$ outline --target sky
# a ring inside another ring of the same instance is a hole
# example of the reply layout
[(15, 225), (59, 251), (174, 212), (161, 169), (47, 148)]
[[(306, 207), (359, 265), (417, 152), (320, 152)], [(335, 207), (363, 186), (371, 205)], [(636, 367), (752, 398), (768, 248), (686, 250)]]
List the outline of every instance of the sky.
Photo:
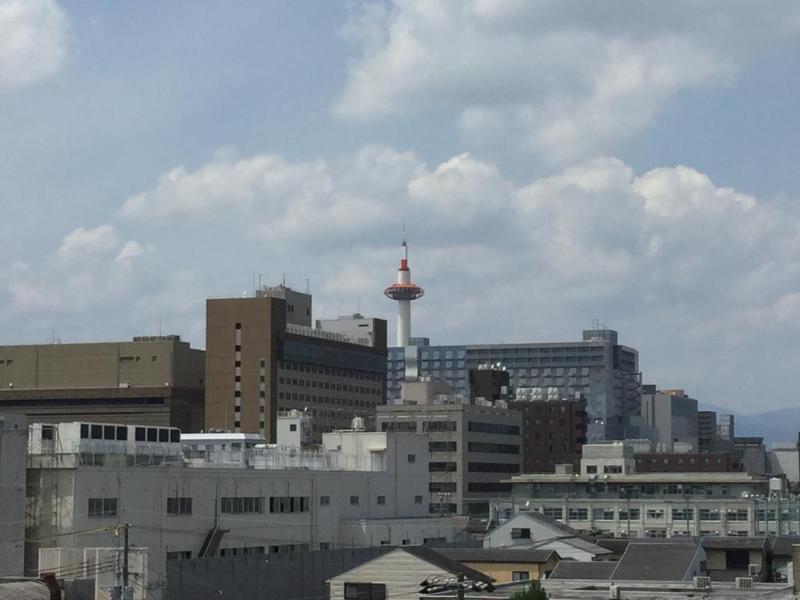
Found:
[(107, 3), (90, 0), (0, 0), (0, 344), (117, 340), (172, 332), (203, 348), (205, 298), (252, 294), (254, 280), (312, 290), (316, 318), (359, 312), (387, 319), (393, 339), (395, 306), (381, 293), (395, 278), (405, 224), (413, 278), (427, 293), (414, 303), (412, 332), (439, 344), (574, 341), (596, 320), (619, 331), (621, 343), (638, 349), (644, 382), (685, 390), (700, 400), (744, 413), (795, 406), (795, 373), (800, 365), (800, 186), (799, 182), (800, 4), (795, 0), (739, 1), (450, 0), (314, 1)]

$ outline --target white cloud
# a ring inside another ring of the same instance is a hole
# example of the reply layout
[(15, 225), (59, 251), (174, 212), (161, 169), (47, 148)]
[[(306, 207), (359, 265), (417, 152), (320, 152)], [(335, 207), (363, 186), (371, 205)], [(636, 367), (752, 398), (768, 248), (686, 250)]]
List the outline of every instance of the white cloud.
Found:
[(67, 53), (68, 21), (64, 13), (54, 0), (0, 0), (0, 92), (31, 84), (46, 79), (59, 69), (64, 61)]
[[(276, 155), (218, 156), (199, 168), (174, 170), (126, 202), (119, 223), (72, 230), (45, 262), (0, 268), (13, 318), (24, 314), (27, 325), (56, 318), (80, 325), (86, 319), (122, 320), (137, 333), (165, 315), (174, 331), (202, 343), (203, 299), (222, 294), (237, 295), (249, 288), (252, 273), (263, 273), (265, 284), (279, 280), (283, 271), (300, 288), (309, 276), (318, 317), (356, 312), (388, 317), (393, 332), (394, 305), (381, 295), (397, 269), (401, 222), (407, 223), (414, 280), (426, 289), (426, 295), (415, 304), (414, 331), (440, 342), (523, 341), (574, 338), (595, 316), (620, 329), (623, 341), (640, 349), (647, 380), (657, 376), (670, 385), (690, 387), (699, 394), (727, 385), (714, 380), (714, 370), (753, 369), (759, 358), (740, 350), (754, 338), (765, 344), (799, 334), (800, 208), (793, 202), (765, 201), (725, 187), (689, 166), (663, 167), (640, 174), (615, 157), (589, 160), (525, 184), (512, 182), (493, 164), (464, 153), (430, 166), (413, 154), (382, 146), (367, 146), (350, 155), (299, 163)], [(705, 398), (734, 404), (737, 399)]]
[(488, 136), (515, 136), (522, 146), (536, 150), (552, 161), (564, 161), (602, 150), (648, 126), (667, 100), (683, 90), (726, 84), (762, 53), (800, 34), (800, 6), (792, 0), (784, 0), (766, 10), (757, 3), (724, 1), (652, 3), (573, 3), (542, 0), (535, 2), (478, 0), (395, 0), (386, 8), (367, 2), (345, 27), (346, 36), (361, 48), (361, 55), (350, 66), (347, 83), (333, 110), (340, 116), (355, 119), (372, 119), (441, 107), (452, 110), (467, 140), (477, 141)]
[(115, 248), (118, 244), (116, 229), (108, 223), (94, 228), (86, 228), (80, 227), (68, 233), (64, 238), (56, 253), (61, 259), (90, 259), (107, 253)]

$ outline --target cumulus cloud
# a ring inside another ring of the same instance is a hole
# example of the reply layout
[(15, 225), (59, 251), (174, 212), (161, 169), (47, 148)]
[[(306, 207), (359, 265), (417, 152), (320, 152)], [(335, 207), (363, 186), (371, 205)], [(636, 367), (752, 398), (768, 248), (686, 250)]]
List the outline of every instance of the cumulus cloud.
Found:
[(800, 209), (792, 202), (765, 201), (726, 187), (688, 166), (661, 167), (640, 173), (613, 156), (587, 160), (530, 182), (511, 182), (496, 165), (469, 154), (460, 154), (430, 165), (413, 154), (373, 144), (348, 155), (303, 162), (275, 155), (217, 156), (200, 167), (174, 169), (124, 203), (117, 223), (72, 230), (43, 264), (13, 265), (2, 272), (10, 305), (19, 314), (89, 315), (104, 306), (151, 324), (159, 314), (171, 315), (178, 332), (202, 341), (203, 299), (214, 295), (239, 295), (250, 288), (252, 273), (264, 272), (266, 282), (275, 282), (286, 270), (289, 283), (302, 288), (309, 277), (318, 318), (360, 311), (393, 319), (394, 306), (381, 295), (397, 269), (402, 222), (407, 222), (414, 279), (428, 291), (415, 305), (414, 331), (440, 342), (504, 342), (575, 338), (595, 316), (620, 329), (623, 341), (640, 349), (646, 378), (703, 392), (716, 369), (746, 368), (743, 349), (753, 338), (779, 339), (800, 334), (800, 235)]
[(761, 53), (800, 34), (800, 6), (791, 0), (784, 0), (766, 10), (756, 3), (719, 1), (701, 2), (679, 1), (655, 5), (647, 2), (606, 3), (541, 1), (529, 2), (498, 0), (393, 0), (388, 7), (367, 2), (354, 14), (343, 32), (362, 52), (350, 65), (347, 83), (333, 110), (344, 118), (371, 119), (440, 107), (449, 109), (469, 141), (491, 136), (515, 136), (519, 144), (557, 162), (600, 151), (648, 126), (666, 101), (683, 90), (726, 84)]
[(64, 13), (54, 0), (1, 0), (0, 5), (0, 92), (35, 83), (49, 77), (61, 67), (67, 54), (68, 20)]

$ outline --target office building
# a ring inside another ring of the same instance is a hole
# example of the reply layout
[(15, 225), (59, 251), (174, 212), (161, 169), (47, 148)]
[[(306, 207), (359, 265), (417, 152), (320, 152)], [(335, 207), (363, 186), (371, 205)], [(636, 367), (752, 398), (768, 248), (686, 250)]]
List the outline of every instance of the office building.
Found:
[(511, 475), (520, 473), (522, 463), (521, 448), (521, 413), (501, 408), (452, 402), (451, 403), (379, 406), (377, 410), (376, 421), (378, 431), (397, 431), (423, 433), (427, 436), (430, 455), (428, 466), (431, 501), (429, 508), (431, 514), (488, 515), (490, 503), (502, 498), (509, 498), (510, 484), (505, 482)]
[(710, 452), (714, 450), (716, 446), (717, 434), (717, 415), (715, 411), (697, 411), (697, 425), (698, 445), (697, 450), (700, 452)]
[(643, 385), (641, 399), (641, 417), (644, 425), (655, 430), (655, 442), (658, 450), (666, 452), (672, 452), (676, 443), (690, 446), (693, 451), (698, 451), (697, 410), (697, 401), (687, 396), (683, 390), (658, 390), (655, 385)]
[(27, 415), (30, 421), (58, 423), (79, 420), (98, 420), (123, 424), (134, 423), (180, 428), (185, 431), (201, 431), (204, 421), (205, 353), (180, 340), (179, 335), (134, 337), (130, 342), (88, 343), (0, 346), (0, 412)]
[(425, 338), (417, 340), (418, 345), (389, 348), (387, 367), (387, 403), (399, 402), (401, 384), (404, 380), (426, 377), (447, 382), (457, 394), (470, 398), (469, 371), (486, 364), (501, 364), (509, 374), (510, 387), (533, 387), (546, 398), (582, 398), (586, 400), (588, 420), (587, 436), (588, 440), (621, 439), (635, 436), (630, 429), (629, 417), (640, 413), (640, 375), (637, 350), (618, 344), (617, 331), (604, 329), (584, 330), (582, 341), (574, 342), (450, 346), (429, 346)]
[[(64, 423), (53, 426), (35, 424), (30, 427), (25, 568), (28, 573), (36, 574), (41, 550), (51, 557), (53, 548), (114, 548), (121, 544), (114, 527), (129, 522), (130, 543), (146, 555), (147, 598), (159, 600), (164, 593), (167, 561), (183, 558), (280, 553), (368, 546), (449, 543), (460, 526), (457, 520), (428, 515), (427, 439), (422, 435), (403, 433), (336, 432), (323, 435), (323, 448), (311, 451), (273, 447), (249, 448), (246, 465), (222, 466), (217, 462), (183, 461), (180, 436), (171, 430), (92, 423)], [(196, 435), (189, 445), (199, 443)]]
[(581, 457), (582, 447), (586, 441), (587, 427), (586, 401), (581, 398), (550, 400), (544, 400), (533, 394), (531, 388), (516, 388), (516, 399), (508, 403), (509, 408), (522, 412), (523, 426), (523, 473), (547, 472), (554, 473), (557, 465), (569, 464), (577, 468)]
[(323, 432), (349, 427), (353, 417), (374, 411), (374, 407), (383, 402), (385, 391), (386, 321), (371, 319), (372, 336), (354, 341), (342, 333), (311, 327), (311, 297), (282, 287), (265, 289), (252, 298), (207, 299), (206, 358), (206, 428), (260, 434), (268, 441), (276, 442), (277, 411), (308, 410), (314, 418), (313, 437), (318, 444)]

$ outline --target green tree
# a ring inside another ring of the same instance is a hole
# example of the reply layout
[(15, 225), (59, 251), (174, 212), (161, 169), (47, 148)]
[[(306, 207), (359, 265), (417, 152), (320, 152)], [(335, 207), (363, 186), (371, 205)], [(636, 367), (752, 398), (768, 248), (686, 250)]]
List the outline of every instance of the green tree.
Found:
[(548, 600), (548, 596), (545, 590), (543, 590), (539, 581), (532, 581), (527, 589), (518, 591), (511, 595), (510, 600)]

